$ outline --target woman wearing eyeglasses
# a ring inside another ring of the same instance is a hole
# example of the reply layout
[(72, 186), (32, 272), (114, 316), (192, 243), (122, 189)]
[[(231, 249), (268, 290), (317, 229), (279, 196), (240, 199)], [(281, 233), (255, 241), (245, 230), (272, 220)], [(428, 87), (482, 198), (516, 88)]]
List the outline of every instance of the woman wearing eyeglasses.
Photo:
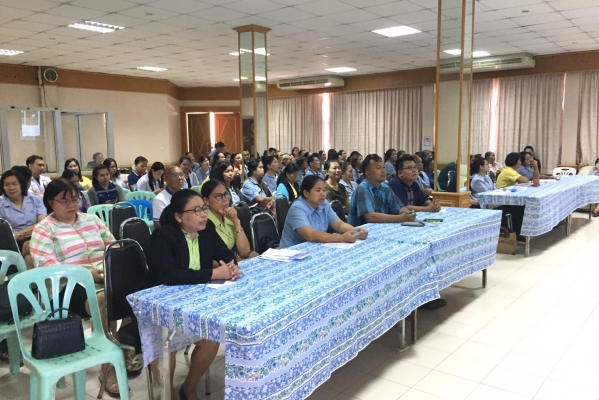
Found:
[(201, 191), (202, 197), (209, 207), (208, 216), (208, 221), (204, 233), (213, 237), (217, 241), (221, 240), (235, 258), (235, 252), (242, 258), (250, 258), (259, 255), (251, 250), (250, 245), (247, 237), (242, 227), (235, 208), (230, 206), (230, 193), (223, 183), (216, 180), (211, 180), (204, 184)]
[[(153, 232), (151, 239), (151, 255), (149, 269), (151, 278), (154, 285), (190, 285), (206, 283), (212, 280), (236, 280), (242, 275), (229, 250), (216, 235), (206, 234), (205, 230), (208, 220), (209, 207), (196, 191), (188, 190), (180, 190), (173, 195), (170, 204), (163, 211), (160, 218), (160, 227)], [(179, 399), (196, 399), (196, 387), (218, 352), (219, 343), (207, 340), (196, 341), (191, 357), (188, 375), (179, 391)], [(171, 384), (173, 381), (176, 352), (171, 352)], [(171, 398), (176, 399), (176, 392), (171, 385)], [(215, 259), (218, 265), (212, 266)], [(221, 184), (221, 192), (225, 191)], [(211, 184), (211, 180), (204, 184)]]
[(235, 173), (234, 166), (228, 162), (225, 161), (218, 164), (214, 173), (214, 178), (218, 181), (222, 183), (229, 192), (229, 201), (228, 205), (232, 206), (232, 205), (241, 201), (241, 193), (238, 188), (236, 188), (233, 182), (236, 177)]

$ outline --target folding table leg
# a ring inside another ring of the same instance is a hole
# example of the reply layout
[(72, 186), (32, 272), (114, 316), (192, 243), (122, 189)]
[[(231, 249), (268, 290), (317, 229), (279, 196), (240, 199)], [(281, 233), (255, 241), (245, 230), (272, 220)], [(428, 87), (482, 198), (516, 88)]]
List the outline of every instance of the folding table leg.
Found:
[(160, 363), (160, 372), (162, 377), (163, 383), (161, 398), (163, 400), (177, 400), (175, 399), (171, 399), (171, 389), (170, 366), (170, 354), (168, 345), (169, 343), (169, 335), (168, 328), (162, 326), (162, 340), (163, 344), (162, 355), (162, 359)]
[(571, 232), (571, 218), (572, 214), (570, 214), (566, 219), (566, 236), (569, 236)]
[(530, 236), (525, 236), (525, 256), (528, 257), (530, 253)]
[(399, 322), (395, 327), (397, 328), (399, 345), (396, 349), (396, 352), (401, 353), (408, 349), (409, 347), (406, 343), (406, 339), (405, 335), (406, 331), (405, 318)]
[(417, 312), (418, 308), (414, 309), (411, 315), (411, 343), (414, 344), (417, 338)]
[(482, 272), (482, 287), (485, 288), (487, 287), (487, 269), (483, 269)]

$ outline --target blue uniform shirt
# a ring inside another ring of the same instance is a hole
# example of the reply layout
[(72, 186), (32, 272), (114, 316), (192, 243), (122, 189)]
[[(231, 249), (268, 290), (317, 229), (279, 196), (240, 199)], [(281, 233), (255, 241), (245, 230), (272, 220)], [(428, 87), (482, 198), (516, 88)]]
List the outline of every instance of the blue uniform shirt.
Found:
[(387, 175), (394, 175), (396, 174), (396, 170), (392, 162), (388, 160), (388, 161), (385, 162), (385, 168)]
[[(250, 205), (256, 204), (254, 200), (257, 196), (261, 196), (266, 197), (266, 194), (259, 184), (252, 178), (248, 178), (243, 185), (241, 191), (245, 201)], [(261, 209), (264, 210), (263, 206)]]
[(262, 178), (262, 182), (268, 187), (272, 194), (276, 191), (277, 187), (277, 181), (276, 183), (277, 178), (276, 176), (272, 176), (267, 171)]
[(331, 223), (339, 219), (337, 215), (332, 209), (327, 200), (315, 209), (303, 198), (299, 197), (291, 206), (286, 218), (281, 240), (280, 244), (280, 248), (286, 248), (306, 241), (296, 230), (306, 226), (310, 226), (317, 231), (326, 232)]
[(477, 173), (473, 175), (470, 185), (471, 191), (474, 196), (477, 197), (479, 193), (484, 193), (482, 192), (490, 191), (496, 189), (495, 185), (490, 177), (487, 175), (485, 175), (484, 178), (479, 174)]
[(47, 211), (43, 203), (42, 197), (35, 195), (28, 195), (23, 198), (22, 207), (20, 211), (7, 196), (0, 196), (0, 217), (6, 220), (12, 227), (14, 232), (20, 231), (37, 223), (37, 215), (47, 215)]
[(305, 171), (304, 178), (311, 175), (316, 175), (320, 177), (324, 180), (325, 179), (325, 175), (323, 171), (318, 171), (316, 172), (311, 169), (312, 168), (307, 168)]
[(136, 185), (138, 181), (143, 175), (142, 176), (138, 176), (135, 172), (133, 172), (128, 175), (128, 181), (127, 183), (130, 188), (132, 185)]
[(528, 179), (530, 180), (532, 179), (534, 174), (534, 170), (532, 167), (526, 166), (522, 166), (516, 170), (520, 175), (524, 176)]
[(351, 199), (348, 223), (355, 227), (365, 224), (364, 215), (371, 212), (393, 215), (397, 215), (403, 206), (399, 199), (394, 194), (390, 187), (383, 182), (378, 189), (365, 178), (357, 187)]

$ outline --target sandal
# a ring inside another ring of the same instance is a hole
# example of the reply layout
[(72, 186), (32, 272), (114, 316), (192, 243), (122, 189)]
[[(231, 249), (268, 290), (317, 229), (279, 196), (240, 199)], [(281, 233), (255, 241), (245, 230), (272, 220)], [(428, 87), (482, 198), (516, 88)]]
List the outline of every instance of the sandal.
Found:
[(133, 352), (125, 352), (125, 362), (127, 373), (128, 378), (134, 378), (140, 375), (143, 369), (143, 365), (142, 354), (136, 354)]
[[(111, 383), (110, 374), (109, 372), (109, 376), (104, 387), (104, 390), (110, 397), (115, 398), (120, 398), (120, 391), (116, 377), (116, 375), (113, 379), (115, 380)], [(99, 377), (99, 382), (100, 380), (101, 385), (104, 385), (103, 380), (103, 373), (101, 373)]]

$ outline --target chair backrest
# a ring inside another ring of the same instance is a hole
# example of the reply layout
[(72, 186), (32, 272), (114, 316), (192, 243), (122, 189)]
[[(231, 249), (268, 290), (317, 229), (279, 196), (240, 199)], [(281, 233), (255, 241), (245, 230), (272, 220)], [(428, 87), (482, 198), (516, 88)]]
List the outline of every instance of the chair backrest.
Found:
[(280, 239), (274, 219), (267, 213), (258, 213), (251, 218), (251, 227), (254, 245), (254, 251), (261, 254), (270, 248), (278, 246)]
[(104, 204), (100, 205), (95, 205), (88, 208), (87, 213), (90, 214), (94, 214), (100, 218), (100, 219), (106, 226), (109, 230), (111, 228), (110, 221), (110, 214), (112, 210), (113, 206), (109, 204)]
[(8, 250), (16, 252), (20, 252), (11, 226), (6, 220), (0, 218), (0, 250)]
[(137, 200), (139, 199), (151, 201), (156, 198), (156, 196), (153, 192), (147, 191), (133, 191), (131, 192), (126, 194), (125, 198), (127, 199), (125, 200)]
[(576, 175), (576, 170), (575, 168), (567, 167), (558, 167), (553, 170), (552, 176), (553, 175), (554, 177), (561, 176), (567, 176)]
[(277, 229), (280, 238), (281, 237), (285, 223), (286, 217), (290, 209), (290, 205), (288, 199), (284, 197), (280, 198), (276, 198), (274, 206), (275, 206), (275, 214)]
[(131, 239), (123, 239), (111, 243), (107, 248), (104, 255), (104, 278), (105, 294), (106, 314), (109, 322), (115, 321), (132, 316), (132, 310), (126, 298), (129, 295), (145, 288), (148, 271), (145, 255), (139, 243)]
[(251, 222), (251, 214), (250, 210), (248, 206), (245, 202), (239, 202), (233, 205), (236, 210), (238, 218), (240, 222), (252, 250), (254, 249), (252, 237)]
[(153, 220), (153, 207), (152, 203), (148, 200), (137, 199), (135, 200), (128, 200), (127, 202), (135, 207), (137, 214), (138, 218), (145, 219), (151, 221)]
[(130, 193), (131, 193), (131, 190), (128, 188), (121, 188), (121, 189), (125, 196)]
[(341, 220), (345, 222), (345, 215), (343, 211), (343, 207), (340, 201), (338, 200), (333, 200), (330, 204), (330, 205), (333, 210)]
[(110, 228), (116, 240), (120, 239), (120, 227), (123, 222), (127, 219), (137, 217), (137, 212), (135, 207), (131, 204), (127, 202), (123, 202), (119, 203), (116, 203), (112, 209), (111, 216)]
[[(92, 321), (92, 337), (103, 336), (102, 324), (96, 295), (94, 282), (91, 273), (84, 267), (68, 265), (58, 265), (28, 270), (16, 275), (8, 282), (8, 294), (16, 330), (22, 351), (26, 357), (30, 358), (29, 345), (24, 347), (17, 304), (17, 295), (23, 295), (33, 308), (33, 312), (39, 320), (46, 319), (50, 311), (63, 307), (68, 309), (75, 284), (80, 283), (85, 288)], [(53, 314), (52, 319), (67, 318), (68, 312), (63, 310)], [(61, 290), (61, 280), (66, 283), (64, 296), (61, 303), (59, 294)], [(49, 290), (36, 290), (45, 287)]]
[(148, 260), (150, 256), (151, 240), (151, 234), (147, 224), (143, 219), (135, 217), (136, 218), (129, 218), (122, 223), (120, 229), (120, 235), (121, 239), (131, 239), (135, 241), (140, 245), (144, 252), (146, 260)]
[(17, 267), (15, 272), (22, 272), (26, 271), (26, 266), (25, 261), (22, 255), (18, 252), (13, 251), (9, 250), (0, 250), (0, 284), (4, 282), (6, 277), (9, 273), (9, 267), (13, 266)]
[(200, 193), (200, 185), (195, 185), (197, 186), (193, 186), (189, 189), (196, 191), (194, 192)]

